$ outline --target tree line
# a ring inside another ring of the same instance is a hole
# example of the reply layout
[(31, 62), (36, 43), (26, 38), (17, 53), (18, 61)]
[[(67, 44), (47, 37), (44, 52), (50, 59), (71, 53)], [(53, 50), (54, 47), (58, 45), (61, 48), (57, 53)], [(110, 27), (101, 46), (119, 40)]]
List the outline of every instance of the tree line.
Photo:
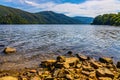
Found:
[(94, 19), (92, 24), (99, 25), (109, 25), (120, 26), (120, 12), (117, 14), (106, 14), (100, 15), (96, 17), (94, 18), (96, 19)]

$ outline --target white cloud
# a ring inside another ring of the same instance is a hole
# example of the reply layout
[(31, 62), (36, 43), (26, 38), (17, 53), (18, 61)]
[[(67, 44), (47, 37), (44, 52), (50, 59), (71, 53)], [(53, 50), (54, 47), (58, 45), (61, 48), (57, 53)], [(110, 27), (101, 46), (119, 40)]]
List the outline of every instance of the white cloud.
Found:
[[(40, 3), (36, 3), (32, 1), (24, 0), (24, 2), (27, 4), (32, 6), (35, 7), (35, 10), (37, 7), (38, 11), (44, 10), (42, 11), (47, 10), (55, 11), (60, 13), (64, 13), (69, 16), (82, 16), (80, 15), (85, 16), (89, 16), (94, 17), (101, 14), (110, 13), (115, 13), (119, 11), (120, 11), (120, 0), (87, 0), (86, 2), (77, 4), (69, 3), (58, 4), (56, 3), (50, 2), (44, 3), (38, 4)], [(23, 0), (20, 0), (22, 1), (23, 1)]]

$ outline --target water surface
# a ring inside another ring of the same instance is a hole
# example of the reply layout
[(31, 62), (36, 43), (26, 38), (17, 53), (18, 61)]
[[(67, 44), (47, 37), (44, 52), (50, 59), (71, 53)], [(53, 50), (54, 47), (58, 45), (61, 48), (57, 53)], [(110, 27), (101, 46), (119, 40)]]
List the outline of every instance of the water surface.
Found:
[[(32, 57), (36, 55), (42, 54), (46, 53), (50, 55), (51, 53), (58, 54), (64, 54), (68, 51), (70, 50), (76, 53), (80, 52), (85, 54), (86, 55), (97, 57), (104, 56), (114, 57), (115, 60), (120, 60), (120, 27), (110, 26), (84, 25), (0, 25), (0, 54), (1, 62), (5, 60), (2, 59), (6, 59), (7, 62), (12, 61), (14, 62), (23, 58), (27, 58)], [(17, 53), (16, 54), (8, 55), (4, 55), (4, 53), (2, 53), (2, 50), (7, 46), (15, 47), (17, 49)], [(11, 59), (11, 57), (14, 57), (14, 59)]]

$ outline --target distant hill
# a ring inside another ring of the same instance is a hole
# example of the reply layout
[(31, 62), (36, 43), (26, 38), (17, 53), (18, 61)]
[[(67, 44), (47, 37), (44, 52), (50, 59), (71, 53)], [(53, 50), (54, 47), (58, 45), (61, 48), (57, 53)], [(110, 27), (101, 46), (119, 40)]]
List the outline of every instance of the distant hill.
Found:
[(42, 15), (48, 24), (52, 23), (57, 24), (83, 24), (78, 20), (74, 19), (63, 14), (56, 13), (51, 11), (45, 11), (41, 12), (35, 14), (39, 16), (40, 15)]
[(50, 11), (45, 11), (36, 13), (32, 13), (28, 12), (18, 9), (5, 6), (0, 5), (0, 24), (85, 24), (84, 19), (85, 18), (78, 19), (77, 17), (75, 18), (74, 16), (74, 18), (66, 16), (67, 15), (57, 13)]
[(79, 20), (81, 22), (83, 23), (81, 24), (91, 24), (92, 23), (94, 18), (92, 17), (81, 17), (83, 16), (79, 17), (81, 16), (77, 16), (72, 18)]
[(120, 12), (117, 14), (106, 14), (100, 15), (96, 17), (94, 18), (96, 19), (94, 19), (92, 24), (99, 25), (111, 25), (120, 26)]

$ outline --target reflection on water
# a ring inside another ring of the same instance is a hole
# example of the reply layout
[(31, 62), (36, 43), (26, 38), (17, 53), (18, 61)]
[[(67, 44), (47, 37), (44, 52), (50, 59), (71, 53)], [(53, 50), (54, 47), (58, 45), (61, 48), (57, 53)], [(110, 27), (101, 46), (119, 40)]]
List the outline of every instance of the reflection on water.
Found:
[(83, 52), (87, 55), (98, 57), (99, 56), (108, 56), (113, 57), (120, 60), (120, 29), (119, 27), (105, 26), (86, 25), (85, 25), (0, 25), (0, 51), (2, 51), (4, 46), (11, 46), (17, 48), (18, 52), (19, 53), (15, 54), (16, 56), (22, 54), (23, 56), (27, 55), (31, 56), (36, 54), (45, 53), (49, 53), (53, 52), (58, 53), (66, 53), (66, 51), (72, 50), (76, 53), (79, 52)]

